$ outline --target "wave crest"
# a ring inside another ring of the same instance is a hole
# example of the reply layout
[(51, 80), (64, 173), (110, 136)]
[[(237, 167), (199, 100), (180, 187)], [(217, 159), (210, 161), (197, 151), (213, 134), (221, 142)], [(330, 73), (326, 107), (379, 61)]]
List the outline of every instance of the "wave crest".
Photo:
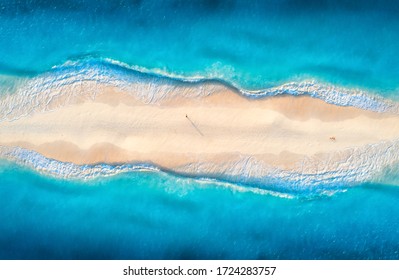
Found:
[[(219, 186), (233, 188), (237, 191), (271, 195), (288, 198), (293, 198), (297, 196), (330, 196), (336, 193), (345, 191), (349, 187), (362, 183), (375, 180), (375, 177), (388, 167), (395, 167), (399, 162), (399, 155), (397, 151), (399, 147), (399, 140), (395, 142), (385, 142), (355, 149), (349, 149), (341, 154), (339, 159), (334, 158), (334, 166), (331, 166), (331, 158), (308, 158), (301, 163), (303, 170), (282, 170), (275, 167), (268, 166), (252, 157), (248, 156), (241, 156), (233, 161), (225, 163), (223, 167), (215, 169), (212, 163), (191, 164), (182, 166), (171, 172), (194, 178), (201, 182), (214, 182)], [(0, 156), (4, 158), (46, 174), (59, 178), (87, 180), (100, 177), (113, 176), (122, 173), (140, 171), (146, 171), (163, 172), (162, 168), (146, 163), (131, 163), (115, 165), (105, 164), (81, 165), (49, 159), (36, 152), (18, 147), (12, 147), (0, 146)], [(216, 174), (213, 170), (219, 170)]]
[[(397, 114), (399, 110), (398, 104), (371, 93), (355, 89), (348, 89), (318, 82), (314, 80), (307, 80), (299, 82), (291, 82), (278, 86), (256, 91), (247, 90), (217, 79), (209, 79), (205, 77), (185, 77), (168, 74), (164, 71), (150, 70), (140, 67), (127, 65), (118, 61), (107, 59), (102, 60), (94, 59), (87, 59), (76, 61), (69, 61), (59, 66), (53, 67), (52, 71), (43, 74), (28, 80), (17, 88), (12, 94), (6, 94), (0, 101), (0, 119), (6, 119), (11, 120), (40, 111), (50, 110), (54, 99), (62, 100), (67, 103), (72, 97), (87, 98), (94, 98), (99, 92), (99, 86), (110, 86), (130, 93), (147, 104), (156, 104), (169, 99), (180, 97), (194, 98), (211, 95), (220, 91), (227, 87), (248, 98), (264, 98), (279, 95), (291, 95), (295, 96), (306, 95), (323, 100), (328, 103), (343, 106), (352, 106), (363, 109), (378, 112), (388, 112)], [(179, 87), (179, 91), (175, 91), (176, 87)], [(85, 92), (81, 89), (85, 87)]]

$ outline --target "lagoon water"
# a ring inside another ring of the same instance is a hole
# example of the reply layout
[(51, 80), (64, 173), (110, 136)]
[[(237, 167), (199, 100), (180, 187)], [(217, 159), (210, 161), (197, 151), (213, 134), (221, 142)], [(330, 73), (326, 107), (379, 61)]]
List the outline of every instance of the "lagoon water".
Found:
[[(27, 81), (80, 61), (108, 62), (141, 71), (181, 78), (201, 77), (220, 80), (245, 90), (261, 90), (289, 82), (314, 79), (322, 83), (358, 89), (393, 100), (398, 100), (399, 76), (399, 2), (393, 0), (375, 1), (324, 0), (318, 1), (285, 0), (245, 1), (149, 1), (28, 0), (24, 1), (0, 1), (0, 94), (11, 94)], [(399, 259), (399, 189), (395, 180), (389, 186), (382, 176), (379, 184), (368, 182), (342, 187), (330, 193), (308, 192), (304, 194), (270, 193), (261, 190), (276, 190), (275, 186), (239, 186), (222, 182), (179, 177), (161, 172), (133, 172), (87, 180), (55, 178), (6, 160), (0, 163), (0, 259)]]

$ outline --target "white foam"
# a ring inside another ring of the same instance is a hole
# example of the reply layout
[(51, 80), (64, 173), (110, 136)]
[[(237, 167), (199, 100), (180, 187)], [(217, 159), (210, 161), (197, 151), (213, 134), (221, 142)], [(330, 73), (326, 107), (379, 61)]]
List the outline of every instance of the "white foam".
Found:
[(12, 147), (0, 146), (0, 155), (1, 157), (24, 165), (49, 175), (62, 178), (92, 179), (98, 177), (112, 176), (121, 173), (133, 171), (159, 171), (159, 168), (146, 164), (133, 164), (111, 165), (107, 164), (85, 165), (78, 165), (67, 162), (61, 162), (47, 158), (36, 152), (18, 147)]
[[(280, 190), (287, 191), (294, 191), (317, 190), (321, 195), (323, 191), (331, 191), (332, 187), (348, 186), (371, 180), (389, 166), (393, 166), (399, 164), (399, 140), (392, 142), (383, 142), (359, 148), (348, 149), (340, 153), (323, 157), (308, 157), (295, 168), (291, 170), (278, 169), (250, 156), (239, 156), (235, 159), (221, 164), (208, 162), (187, 164), (173, 170), (180, 174), (192, 176), (204, 176), (230, 182), (261, 186), (272, 186), (279, 191), (265, 190), (259, 188), (249, 189), (245, 187), (245, 191), (251, 191), (261, 194), (269, 194), (279, 196)], [(64, 178), (72, 178), (89, 179), (101, 176), (111, 176), (124, 172), (149, 170), (160, 171), (158, 167), (146, 163), (114, 165), (105, 164), (87, 165), (79, 165), (52, 160), (32, 151), (17, 147), (0, 146), (0, 157), (8, 159), (53, 176)], [(244, 191), (239, 186), (235, 186), (236, 191)], [(211, 179), (200, 179), (206, 182)], [(220, 187), (224, 184), (219, 181)]]
[[(0, 99), (0, 119), (13, 120), (36, 112), (48, 110), (54, 99), (62, 100), (65, 104), (74, 97), (93, 98), (100, 93), (99, 86), (111, 86), (132, 94), (146, 104), (157, 104), (165, 100), (179, 97), (196, 98), (213, 94), (222, 90), (226, 87), (222, 82), (210, 81), (202, 77), (193, 77), (189, 78), (172, 75), (160, 71), (161, 75), (139, 67), (132, 67), (113, 60), (100, 61), (68, 62), (60, 66), (55, 67), (52, 71), (31, 79), (19, 86), (13, 94), (7, 94)], [(312, 79), (300, 82), (291, 82), (279, 86), (257, 91), (250, 91), (243, 89), (236, 89), (240, 93), (249, 98), (260, 98), (285, 94), (294, 95), (306, 95), (323, 100), (329, 103), (344, 106), (352, 106), (373, 111), (399, 113), (399, 104), (383, 98), (377, 95), (354, 89), (347, 89), (317, 82)]]
[[(117, 175), (122, 173), (133, 172), (151, 171), (152, 172), (162, 172), (160, 168), (147, 164), (133, 164), (111, 165), (106, 164), (86, 165), (81, 165), (65, 162), (61, 162), (47, 158), (36, 152), (18, 147), (12, 147), (0, 146), (0, 156), (4, 158), (38, 171), (44, 174), (59, 178), (88, 180), (100, 177), (105, 177)], [(266, 189), (250, 187), (245, 187), (226, 182), (222, 182), (215, 179), (207, 178), (200, 178), (196, 179), (192, 178), (184, 178), (184, 180), (194, 180), (201, 185), (229, 189), (233, 191), (233, 192), (252, 193), (260, 195), (270, 195), (278, 197), (291, 199), (295, 197), (294, 195), (287, 193), (272, 191)], [(183, 195), (188, 191), (185, 187)], [(174, 193), (177, 189), (173, 189)]]
[(176, 171), (181, 173), (192, 174), (205, 174), (210, 177), (214, 177), (230, 181), (234, 181), (246, 184), (267, 185), (280, 185), (284, 188), (294, 189), (299, 191), (311, 188), (328, 188), (336, 186), (348, 186), (371, 180), (389, 166), (393, 166), (399, 163), (399, 140), (394, 141), (385, 141), (356, 148), (351, 148), (337, 153), (320, 156), (307, 157), (295, 167), (289, 170), (280, 169), (266, 164), (262, 161), (251, 156), (239, 156), (235, 159), (221, 164), (216, 164), (211, 162), (193, 163), (179, 167)]
[(283, 198), (292, 199), (296, 197), (293, 194), (274, 191), (266, 189), (260, 187), (256, 187), (242, 186), (226, 182), (222, 182), (215, 179), (207, 178), (200, 178), (202, 179), (197, 179), (197, 182), (202, 183), (206, 185), (212, 184), (212, 187), (216, 187), (229, 189), (235, 192), (248, 193), (252, 193), (260, 195), (269, 195)]
[[(145, 103), (157, 104), (166, 99), (173, 98), (177, 95), (192, 98), (213, 94), (226, 86), (217, 82), (202, 81), (188, 82), (150, 75), (132, 71), (127, 71), (115, 62), (111, 65), (102, 63), (92, 63), (70, 62), (62, 66), (55, 67), (53, 71), (29, 80), (24, 86), (19, 87), (15, 93), (4, 96), (0, 101), (0, 119), (13, 120), (40, 111), (50, 110), (55, 99), (63, 100), (64, 104), (75, 97), (88, 98), (93, 98), (100, 93), (98, 85), (115, 87), (133, 94)], [(180, 167), (176, 171), (183, 174), (196, 175), (206, 175), (210, 177), (225, 179), (229, 181), (262, 185), (273, 184), (282, 184), (291, 188), (308, 188), (314, 186), (348, 184), (369, 180), (383, 168), (399, 162), (399, 141), (394, 142), (383, 142), (354, 149), (349, 149), (337, 154), (328, 155), (323, 158), (307, 158), (292, 170), (281, 170), (267, 165), (255, 158), (242, 156), (221, 166), (217, 166), (213, 163), (192, 164)], [(361, 91), (346, 89), (319, 84), (314, 81), (305, 81), (301, 83), (290, 83), (262, 91), (252, 92), (241, 90), (241, 94), (254, 98), (283, 94), (301, 95), (305, 94), (336, 104), (344, 106), (354, 106), (375, 111), (386, 111), (398, 113), (398, 104), (370, 94)], [(3, 147), (0, 153), (4, 157), (13, 159), (55, 176), (68, 177), (91, 178), (97, 176), (107, 176), (132, 170), (154, 168), (148, 165), (123, 165), (115, 166), (107, 165), (81, 166), (49, 160), (38, 154), (20, 148), (8, 149)]]

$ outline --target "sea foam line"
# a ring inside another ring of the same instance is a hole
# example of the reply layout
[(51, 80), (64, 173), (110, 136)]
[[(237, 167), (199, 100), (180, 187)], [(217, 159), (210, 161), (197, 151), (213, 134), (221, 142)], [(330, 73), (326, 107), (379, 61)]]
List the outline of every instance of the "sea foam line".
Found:
[[(34, 170), (40, 173), (57, 178), (68, 179), (90, 180), (102, 177), (108, 177), (130, 172), (158, 172), (172, 175), (153, 165), (144, 163), (126, 164), (113, 165), (107, 164), (79, 165), (67, 162), (61, 162), (53, 159), (47, 158), (36, 152), (18, 147), (0, 146), (0, 157), (6, 159)], [(209, 186), (228, 189), (234, 192), (251, 193), (262, 195), (269, 195), (283, 198), (292, 199), (297, 196), (289, 193), (268, 190), (261, 188), (246, 186), (241, 186), (233, 183), (225, 182), (212, 178), (193, 178), (184, 177), (183, 180), (194, 180), (200, 185), (207, 187)], [(185, 188), (184, 192), (188, 191)]]
[(4, 158), (46, 174), (52, 176), (59, 178), (72, 179), (93, 179), (99, 177), (113, 176), (123, 172), (136, 171), (160, 171), (160, 169), (152, 165), (143, 163), (133, 164), (110, 165), (108, 164), (83, 165), (79, 165), (67, 162), (62, 162), (48, 158), (36, 152), (24, 148), (16, 147), (0, 146), (0, 157)]
[(55, 67), (50, 71), (29, 80), (24, 84), (18, 87), (14, 93), (3, 96), (0, 100), (0, 120), (4, 119), (11, 120), (37, 112), (49, 110), (49, 106), (54, 99), (63, 99), (66, 104), (71, 98), (79, 96), (93, 98), (100, 93), (100, 86), (111, 86), (133, 95), (144, 103), (149, 104), (158, 104), (163, 101), (177, 97), (195, 98), (212, 95), (223, 90), (227, 87), (248, 98), (264, 98), (279, 95), (291, 95), (295, 96), (306, 95), (323, 100), (329, 103), (341, 106), (352, 106), (363, 109), (378, 112), (388, 112), (397, 114), (399, 110), (398, 103), (385, 99), (380, 96), (356, 89), (347, 89), (317, 82), (313, 80), (307, 80), (300, 82), (291, 82), (279, 86), (257, 91), (251, 91), (237, 88), (223, 81), (208, 79), (200, 77), (188, 78), (164, 76), (141, 68), (129, 66), (113, 60), (82, 60), (84, 61), (71, 62)]
[[(260, 194), (282, 195), (280, 193), (297, 194), (312, 194), (327, 195), (354, 185), (373, 180), (376, 175), (380, 174), (383, 169), (398, 165), (399, 161), (399, 140), (376, 143), (358, 148), (348, 149), (337, 154), (314, 158), (310, 157), (305, 159), (295, 168), (291, 170), (284, 170), (268, 165), (254, 157), (241, 155), (236, 158), (222, 164), (218, 164), (210, 162), (187, 164), (168, 172), (174, 173), (207, 181), (214, 180), (241, 184), (254, 189), (245, 189), (253, 191), (257, 189)], [(47, 158), (36, 152), (17, 147), (0, 146), (0, 157), (13, 161), (49, 175), (60, 178), (92, 179), (97, 177), (112, 176), (120, 173), (138, 171), (152, 171), (161, 172), (162, 168), (146, 163), (129, 163), (117, 165), (102, 164), (88, 165), (81, 165), (65, 162), (61, 162)]]
[[(389, 101), (375, 93), (371, 93), (358, 89), (352, 89), (336, 86), (326, 83), (321, 83), (314, 79), (305, 80), (298, 82), (291, 82), (285, 83), (279, 86), (258, 90), (249, 90), (242, 88), (236, 83), (224, 80), (212, 75), (208, 76), (203, 76), (199, 75), (187, 77), (182, 75), (175, 74), (159, 69), (148, 69), (144, 67), (131, 65), (112, 59), (105, 58), (105, 62), (138, 72), (170, 79), (190, 83), (197, 83), (213, 81), (222, 83), (229, 87), (233, 88), (244, 96), (251, 98), (262, 98), (266, 97), (286, 94), (295, 96), (302, 95), (308, 95), (314, 98), (320, 99), (328, 103), (341, 106), (352, 106), (357, 108), (379, 112), (389, 112), (398, 113), (399, 107), (395, 102)], [(69, 62), (68, 65), (73, 65), (78, 62)]]
[(176, 169), (177, 173), (203, 175), (228, 181), (241, 183), (246, 185), (263, 186), (273, 186), (277, 190), (283, 189), (298, 192), (308, 191), (319, 192), (333, 190), (337, 188), (352, 186), (372, 180), (377, 176), (385, 169), (399, 164), (399, 140), (393, 141), (383, 141), (376, 143), (354, 148), (348, 148), (342, 151), (322, 155), (305, 157), (302, 161), (298, 162), (292, 169), (283, 169), (272, 166), (253, 156), (249, 156), (241, 155), (234, 159), (223, 163), (223, 164), (210, 162), (194, 163), (185, 165)]
[[(116, 63), (112, 64), (105, 61), (83, 61), (68, 63), (62, 66), (56, 67), (50, 72), (31, 79), (24, 87), (19, 87), (16, 93), (7, 95), (0, 100), (0, 119), (13, 120), (40, 111), (51, 110), (51, 105), (55, 99), (61, 100), (65, 103), (77, 96), (88, 98), (94, 98), (101, 93), (99, 86), (112, 86), (133, 94), (145, 103), (156, 104), (176, 96), (192, 98), (210, 95), (224, 89), (226, 85), (217, 81), (203, 80), (187, 81), (134, 71), (124, 68)], [(383, 142), (355, 149), (343, 151), (340, 158), (332, 160), (327, 157), (336, 155), (328, 155), (323, 160), (312, 158), (306, 158), (295, 170), (281, 170), (267, 165), (253, 157), (240, 157), (222, 167), (215, 168), (211, 163), (194, 164), (180, 167), (176, 171), (180, 173), (224, 179), (228, 181), (261, 186), (271, 185), (280, 186), (284, 189), (300, 189), (312, 187), (317, 188), (336, 185), (351, 184), (368, 180), (381, 169), (399, 161), (399, 143), (395, 142)], [(397, 104), (376, 96), (370, 95), (362, 91), (356, 91), (323, 85), (310, 81), (299, 83), (290, 83), (263, 91), (251, 92), (241, 90), (242, 94), (250, 98), (257, 98), (282, 94), (301, 95), (305, 94), (336, 104), (344, 106), (354, 106), (375, 111), (399, 112)], [(35, 153), (22, 149), (7, 151), (3, 150), (2, 155), (16, 159), (20, 162), (24, 162), (33, 168), (61, 177), (75, 176), (82, 178), (91, 178), (97, 176), (108, 176), (123, 172), (140, 169), (157, 168), (149, 165), (132, 165), (128, 164), (116, 166), (107, 165), (81, 166), (49, 160)], [(216, 174), (212, 170), (224, 170)]]

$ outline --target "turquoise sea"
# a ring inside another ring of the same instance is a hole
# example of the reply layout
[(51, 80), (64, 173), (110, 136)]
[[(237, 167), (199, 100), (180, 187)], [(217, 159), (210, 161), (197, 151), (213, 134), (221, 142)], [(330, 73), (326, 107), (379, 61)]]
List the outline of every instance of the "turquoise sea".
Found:
[(399, 209), (398, 204), (399, 190), (397, 186), (378, 184), (364, 184), (353, 187), (344, 192), (324, 196), (287, 198), (236, 189), (234, 185), (206, 182), (155, 172), (136, 172), (84, 182), (49, 178), (10, 163), (1, 162), (1, 171), (0, 258), (7, 259), (183, 259), (397, 259), (399, 252)]
[[(368, 104), (371, 97), (399, 100), (399, 2), (394, 0), (371, 1), (347, 0), (271, 0), (257, 1), (199, 0), (188, 1), (124, 0), (107, 1), (83, 0), (30, 0), (6, 1), (0, 0), (0, 104), (3, 96), (16, 94), (23, 87), (26, 100), (34, 99), (33, 89), (52, 88), (51, 78), (74, 74), (77, 79), (92, 73), (98, 79), (150, 79), (153, 83), (191, 81), (201, 84), (208, 79), (217, 80), (245, 91), (263, 91), (289, 83), (311, 80), (323, 85), (364, 93), (355, 102), (349, 98), (345, 105)], [(283, 180), (274, 184), (238, 185), (216, 179), (188, 178), (159, 171), (131, 171), (111, 176), (100, 176), (93, 179), (62, 179), (10, 161), (0, 160), (0, 259), (399, 259), (399, 181), (395, 167), (369, 181), (339, 186), (321, 192), (322, 186), (311, 186), (304, 192), (291, 192)], [(296, 94), (295, 90), (286, 90), (283, 94)]]

